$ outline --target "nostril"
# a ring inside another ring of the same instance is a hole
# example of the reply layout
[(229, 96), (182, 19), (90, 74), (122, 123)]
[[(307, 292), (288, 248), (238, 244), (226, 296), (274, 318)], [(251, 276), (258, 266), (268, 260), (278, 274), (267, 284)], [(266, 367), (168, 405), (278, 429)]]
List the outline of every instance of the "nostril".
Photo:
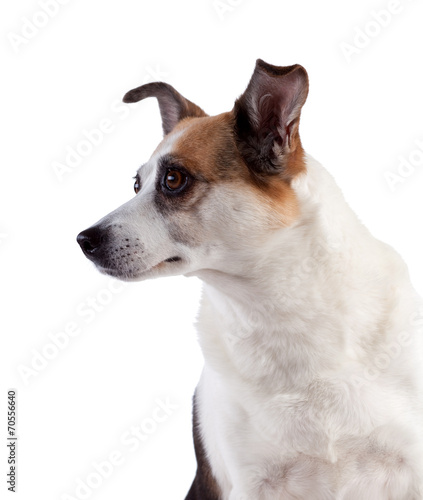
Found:
[(90, 253), (94, 252), (97, 247), (94, 247), (89, 240), (85, 240), (81, 242), (81, 246), (84, 252), (89, 253)]
[(92, 255), (99, 249), (106, 239), (104, 231), (97, 227), (94, 226), (80, 233), (77, 237), (77, 241), (85, 255)]

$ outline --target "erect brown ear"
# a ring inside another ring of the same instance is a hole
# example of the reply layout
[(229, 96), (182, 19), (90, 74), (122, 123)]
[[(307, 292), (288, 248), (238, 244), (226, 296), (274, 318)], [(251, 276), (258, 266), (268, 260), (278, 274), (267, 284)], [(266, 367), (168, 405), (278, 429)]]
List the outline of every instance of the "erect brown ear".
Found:
[(148, 97), (155, 97), (157, 98), (162, 119), (162, 123), (164, 135), (168, 134), (176, 125), (181, 120), (188, 117), (203, 117), (208, 115), (203, 110), (189, 100), (185, 98), (170, 85), (163, 82), (153, 82), (141, 86), (127, 92), (123, 98), (123, 102), (130, 103), (137, 102)]
[(307, 73), (303, 67), (299, 65), (280, 67), (270, 65), (258, 59), (252, 77), (246, 90), (236, 102), (233, 110), (235, 117), (235, 137), (238, 148), (244, 160), (251, 170), (258, 174), (271, 174), (282, 173), (288, 178), (292, 178), (294, 172), (289, 170), (290, 159), (299, 164), (298, 155), (302, 150), (298, 130), (301, 109), (306, 100), (308, 92), (308, 78)]

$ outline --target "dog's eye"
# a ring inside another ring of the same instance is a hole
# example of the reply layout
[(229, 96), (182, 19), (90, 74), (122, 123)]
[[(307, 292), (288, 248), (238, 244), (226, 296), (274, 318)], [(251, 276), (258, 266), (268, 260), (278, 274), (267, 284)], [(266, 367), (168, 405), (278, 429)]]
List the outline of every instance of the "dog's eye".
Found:
[(169, 169), (166, 173), (164, 179), (164, 187), (168, 190), (173, 192), (177, 192), (182, 190), (186, 187), (188, 178), (184, 173), (178, 170), (174, 169)]
[(134, 190), (136, 194), (140, 191), (141, 187), (141, 183), (139, 178), (137, 175), (135, 178), (134, 186)]

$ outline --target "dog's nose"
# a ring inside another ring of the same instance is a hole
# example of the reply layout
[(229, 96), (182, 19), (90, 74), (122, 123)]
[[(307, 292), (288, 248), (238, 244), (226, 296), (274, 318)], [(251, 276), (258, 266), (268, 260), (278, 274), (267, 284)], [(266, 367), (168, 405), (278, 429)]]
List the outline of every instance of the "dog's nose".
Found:
[(87, 257), (92, 257), (99, 249), (104, 242), (105, 238), (104, 230), (102, 230), (97, 226), (93, 226), (78, 234), (77, 240), (82, 250)]

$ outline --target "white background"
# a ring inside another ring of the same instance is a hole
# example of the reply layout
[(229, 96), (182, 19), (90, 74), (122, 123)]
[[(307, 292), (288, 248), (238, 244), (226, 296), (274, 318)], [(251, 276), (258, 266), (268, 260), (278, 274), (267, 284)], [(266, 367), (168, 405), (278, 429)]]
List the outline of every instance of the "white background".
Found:
[[(264, 0), (100, 1), (71, 0), (45, 16), (38, 0), (2, 1), (1, 12), (1, 108), (0, 253), (1, 291), (0, 496), (32, 500), (84, 498), (76, 489), (78, 481), (96, 483), (94, 463), (105, 462), (111, 453), (121, 453), (121, 462), (85, 498), (105, 499), (183, 500), (194, 476), (195, 463), (191, 437), (191, 397), (203, 364), (193, 325), (200, 292), (200, 282), (182, 277), (131, 284), (118, 293), (107, 291), (112, 284), (85, 259), (76, 243), (77, 234), (133, 195), (131, 177), (161, 139), (161, 127), (157, 103), (152, 99), (133, 107), (117, 104), (126, 91), (148, 81), (165, 80), (212, 115), (232, 108), (234, 99), (246, 88), (257, 57), (276, 65), (303, 64), (310, 75), (310, 94), (302, 115), (301, 132), (304, 147), (332, 172), (350, 204), (376, 236), (394, 245), (407, 261), (416, 288), (423, 293), (422, 230), (423, 153), (416, 153), (415, 139), (423, 142), (422, 1), (374, 0), (268, 1)], [(13, 497), (6, 486), (6, 396), (8, 388), (18, 390), (19, 461), (18, 494)], [(91, 131), (108, 118), (109, 131), (71, 171), (58, 176), (52, 165), (65, 162), (67, 152), (85, 139), (84, 130)], [(135, 452), (120, 440), (132, 427), (142, 424), (154, 430)], [(397, 172), (401, 159), (411, 155), (417, 167), (391, 189), (385, 173)], [(51, 336), (68, 329), (71, 322), (80, 330), (58, 353), (51, 346)], [(152, 425), (158, 397), (176, 407), (165, 421)], [(53, 357), (36, 370), (30, 366), (43, 350)], [(380, 17), (385, 25), (375, 24), (375, 13), (390, 8), (397, 13)], [(361, 44), (348, 59), (345, 46), (355, 42)], [(372, 36), (367, 40), (356, 29), (367, 30)], [(21, 371), (35, 370), (25, 377)]]

